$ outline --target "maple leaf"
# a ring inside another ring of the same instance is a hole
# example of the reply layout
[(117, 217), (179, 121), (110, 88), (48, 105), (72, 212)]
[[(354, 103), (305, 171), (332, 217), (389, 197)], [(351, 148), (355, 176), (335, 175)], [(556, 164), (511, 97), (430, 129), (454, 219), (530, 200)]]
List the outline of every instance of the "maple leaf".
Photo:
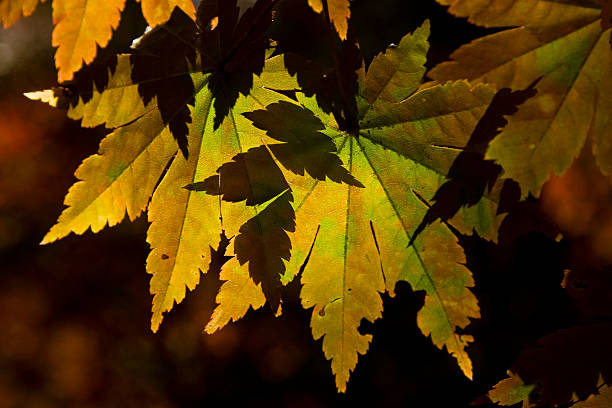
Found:
[(58, 69), (58, 81), (63, 82), (71, 80), (75, 72), (79, 70), (83, 64), (87, 64), (93, 61), (97, 51), (96, 46), (105, 47), (111, 39), (113, 30), (117, 28), (121, 17), (121, 13), (125, 5), (125, 0), (94, 1), (80, 0), (53, 0), (53, 22), (55, 26), (52, 36), (52, 45), (58, 47), (55, 57), (55, 62)]
[(4, 0), (0, 2), (0, 21), (5, 29), (7, 28), (19, 20), (22, 16), (26, 17), (32, 14), (40, 2), (41, 4), (46, 0)]
[(186, 186), (189, 190), (202, 191), (212, 195), (222, 195), (223, 201), (234, 202), (244, 201), (247, 206), (263, 206), (255, 208), (256, 215), (240, 227), (238, 236), (233, 241), (233, 250), (240, 265), (248, 264), (249, 275), (255, 284), (261, 284), (261, 289), (273, 310), (277, 310), (280, 304), (280, 276), (285, 272), (283, 259), (289, 259), (291, 244), (286, 231), (295, 231), (294, 212), (289, 202), (293, 200), (286, 180), (265, 146), (258, 146), (250, 149), (233, 157), (233, 161), (223, 164), (217, 171), (217, 175), (210, 176), (206, 180)]
[(583, 147), (588, 135), (593, 138), (593, 149), (597, 162), (605, 174), (612, 174), (610, 157), (612, 153), (608, 130), (612, 105), (605, 95), (612, 91), (612, 55), (608, 41), (610, 34), (610, 22), (602, 18), (606, 2), (600, 0), (584, 1), (579, 0), (559, 1), (535, 0), (497, 0), (485, 3), (477, 0), (437, 0), (444, 5), (450, 5), (449, 12), (460, 17), (467, 17), (470, 22), (488, 27), (515, 27), (476, 40), (458, 49), (451, 56), (454, 61), (442, 63), (431, 71), (430, 76), (439, 81), (466, 78), (473, 81), (493, 83), (500, 88), (524, 89), (534, 82), (537, 95), (522, 105), (516, 114), (508, 118), (508, 124), (490, 146), (486, 158), (497, 161), (503, 168), (506, 176), (520, 182), (523, 198), (530, 193), (538, 197), (542, 186), (552, 172), (558, 175), (566, 170)]
[[(246, 113), (242, 115), (252, 121), (254, 126), (265, 131), (268, 138), (281, 142), (253, 148), (234, 157), (232, 162), (226, 163), (217, 170), (217, 175), (211, 176), (186, 188), (214, 195), (222, 195), (222, 199), (229, 202), (245, 201), (246, 205), (255, 206), (256, 215), (240, 228), (240, 233), (234, 241), (234, 252), (240, 265), (248, 264), (249, 274), (255, 284), (262, 283), (261, 288), (272, 309), (276, 312), (280, 304), (281, 281), (286, 272), (283, 260), (289, 260), (291, 244), (285, 231), (295, 232), (294, 211), (288, 202), (293, 202), (293, 196), (288, 191), (290, 187), (275, 161), (279, 161), (283, 167), (299, 175), (307, 173), (315, 179), (323, 181), (327, 178), (333, 181), (363, 187), (344, 167), (336, 154), (336, 147), (331, 138), (321, 133), (325, 126), (312, 112), (292, 103), (282, 101), (268, 105), (266, 109)], [(233, 301), (229, 306), (221, 299), (215, 315), (238, 315), (231, 311)], [(208, 331), (212, 332), (221, 326), (209, 326)], [(256, 308), (264, 304), (257, 301), (252, 306)], [(240, 286), (229, 284), (233, 289)], [(269, 205), (264, 202), (274, 200)]]
[[(148, 207), (150, 226), (147, 239), (152, 249), (147, 261), (147, 271), (152, 274), (151, 292), (154, 296), (152, 330), (157, 331), (164, 312), (183, 299), (186, 287), (193, 289), (198, 282), (200, 270), (206, 270), (210, 257), (208, 246), (216, 246), (221, 228), (219, 200), (206, 194), (182, 188), (213, 171), (242, 149), (260, 142), (262, 133), (245, 118), (235, 116), (242, 112), (287, 98), (280, 93), (266, 89), (265, 84), (294, 90), (296, 83), (284, 70), (282, 56), (268, 60), (259, 77), (255, 79), (248, 97), (241, 95), (216, 130), (212, 125), (214, 94), (207, 86), (212, 75), (200, 71), (198, 64), (192, 64), (188, 53), (173, 70), (158, 70), (158, 76), (134, 75), (140, 61), (132, 56), (119, 56), (107, 88), (101, 93), (94, 90), (92, 98), (86, 102), (81, 99), (68, 112), (72, 118), (81, 118), (87, 126), (104, 125), (117, 128), (101, 142), (99, 153), (85, 160), (75, 174), (79, 180), (70, 190), (65, 201), (67, 206), (56, 224), (43, 239), (43, 243), (49, 243), (72, 232), (79, 234), (90, 228), (96, 232), (107, 225), (114, 225), (122, 220), (127, 212), (130, 219), (134, 219)], [(186, 136), (190, 154), (176, 156), (179, 146), (172, 138), (172, 115), (164, 119), (164, 99), (174, 96), (163, 92), (142, 93), (142, 85), (168, 87), (178, 77), (189, 76), (193, 90), (191, 95), (182, 95), (182, 103), (171, 102), (175, 116), (186, 109), (190, 112)], [(239, 225), (251, 216), (241, 209), (231, 208), (224, 228), (230, 229), (232, 219)], [(148, 38), (159, 35), (154, 30), (141, 41), (140, 50), (150, 50)], [(159, 28), (174, 37), (178, 34), (169, 24)], [(164, 40), (157, 44), (158, 50), (169, 43)]]
[(347, 38), (348, 24), (348, 20), (350, 16), (349, 0), (308, 0), (309, 5), (311, 6), (313, 10), (319, 13), (324, 12), (335, 27), (341, 39), (345, 40)]
[(277, 197), (261, 211), (251, 218), (240, 228), (239, 233), (234, 240), (234, 252), (238, 261), (242, 265), (248, 262), (249, 273), (255, 285), (261, 283), (262, 291), (273, 310), (277, 310), (280, 305), (281, 276), (285, 273), (285, 261), (290, 259), (291, 253), (291, 242), (287, 232), (295, 232), (295, 213), (291, 204), (293, 197), (290, 191), (286, 191)]
[[(433, 87), (416, 92), (423, 77), (429, 27), (427, 23), (412, 35), (406, 36), (398, 47), (376, 57), (367, 74), (361, 72), (360, 129), (357, 134), (341, 130), (333, 116), (326, 114), (313, 99), (298, 95), (299, 105), (283, 102), (267, 105), (265, 109), (243, 114), (257, 127), (266, 130), (269, 139), (286, 142), (279, 144), (269, 141), (265, 145), (281, 167), (292, 191), (296, 230), (291, 236), (292, 250), (281, 280), (284, 284), (292, 280), (308, 257), (301, 279), (303, 286), (301, 297), (304, 308), (314, 307), (311, 323), (314, 339), (323, 338), (323, 351), (332, 363), (338, 389), (343, 392), (358, 355), (367, 351), (371, 337), (357, 331), (362, 319), (373, 321), (381, 316), (382, 308), (381, 292), (393, 292), (397, 281), (406, 280), (417, 290), (424, 290), (428, 293), (425, 305), (418, 315), (419, 328), (439, 347), (446, 347), (455, 358), (466, 375), (471, 378), (471, 364), (464, 348), (472, 338), (454, 333), (457, 327), (465, 327), (471, 318), (480, 317), (476, 299), (468, 289), (473, 283), (470, 273), (461, 263), (466, 260), (453, 234), (445, 223), (435, 223), (410, 244), (412, 234), (429, 207), (427, 201), (441, 184), (457, 152), (436, 145), (443, 139), (461, 144), (466, 143), (471, 131), (493, 97), (493, 90), (483, 85), (472, 88), (464, 81)], [(261, 307), (261, 298), (253, 297), (253, 302), (230, 306), (220, 303), (207, 330), (213, 331), (242, 316), (250, 306)], [(236, 291), (243, 287), (253, 291), (252, 284), (244, 284), (246, 273), (237, 271), (238, 264), (230, 262), (225, 267), (233, 270), (225, 285)], [(313, 148), (320, 160), (310, 163)], [(221, 302), (231, 300), (226, 292)]]
[(188, 128), (187, 124), (191, 121), (191, 116), (187, 105), (194, 105), (194, 85), (189, 74), (190, 66), (196, 66), (196, 43), (197, 29), (191, 18), (179, 9), (175, 9), (170, 19), (167, 23), (152, 30), (140, 40), (138, 46), (131, 57), (132, 69), (131, 77), (133, 82), (138, 84), (138, 92), (146, 105), (155, 96), (157, 100), (157, 106), (165, 123), (169, 123), (170, 131), (177, 142), (183, 155), (188, 158), (187, 138)]
[[(56, 53), (55, 60), (58, 71), (58, 82), (72, 81), (74, 73), (80, 70), (82, 66), (91, 63), (97, 54), (97, 47), (104, 48), (109, 42), (115, 29), (118, 25), (125, 5), (125, 0), (98, 1), (76, 0), (53, 0), (53, 22), (55, 26), (52, 37), (52, 45), (58, 48)], [(169, 20), (175, 7), (183, 11), (193, 20), (195, 16), (195, 9), (191, 0), (142, 0), (142, 10), (148, 24), (152, 27), (165, 23)], [(25, 11), (31, 13), (29, 2), (23, 5)]]

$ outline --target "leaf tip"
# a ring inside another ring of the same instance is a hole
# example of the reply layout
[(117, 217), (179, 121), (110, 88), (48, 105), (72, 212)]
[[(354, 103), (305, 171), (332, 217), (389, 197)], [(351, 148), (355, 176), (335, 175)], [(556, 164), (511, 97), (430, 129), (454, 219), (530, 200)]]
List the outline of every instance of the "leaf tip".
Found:
[(58, 102), (59, 98), (54, 93), (53, 89), (45, 89), (47, 90), (28, 92), (23, 93), (24, 96), (31, 100), (44, 102), (53, 107), (57, 107)]
[(163, 319), (163, 314), (160, 312), (154, 312), (152, 317), (151, 320), (151, 330), (154, 334), (158, 332), (160, 326)]

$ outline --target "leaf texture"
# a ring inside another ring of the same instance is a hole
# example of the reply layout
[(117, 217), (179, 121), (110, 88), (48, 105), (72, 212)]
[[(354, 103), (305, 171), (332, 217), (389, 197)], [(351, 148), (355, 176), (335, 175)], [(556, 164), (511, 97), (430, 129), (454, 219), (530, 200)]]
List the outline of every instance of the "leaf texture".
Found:
[(58, 48), (55, 57), (55, 62), (58, 69), (58, 81), (63, 82), (71, 80), (76, 72), (82, 67), (83, 63), (87, 64), (93, 61), (97, 52), (97, 46), (103, 47), (107, 45), (111, 38), (113, 30), (118, 26), (126, 0), (93, 1), (83, 0), (54, 0), (53, 5), (53, 20), (55, 27), (52, 36), (52, 45)]
[[(206, 87), (202, 87), (196, 96), (196, 105), (188, 137), (190, 149), (190, 157), (177, 156), (153, 195), (148, 213), (151, 224), (147, 238), (152, 249), (147, 261), (147, 271), (152, 274), (151, 291), (154, 295), (153, 306), (152, 331), (157, 330), (165, 312), (185, 297), (185, 286), (192, 290), (199, 281), (199, 270), (205, 270), (210, 260), (208, 247), (216, 245), (219, 233), (223, 229), (231, 237), (238, 231), (238, 227), (253, 214), (242, 206), (220, 205), (219, 198), (197, 191), (189, 190), (184, 187), (197, 181), (212, 173), (231, 157), (242, 150), (257, 143), (263, 135), (245, 119), (239, 120), (237, 115), (244, 109), (262, 102), (275, 102), (283, 95), (264, 89), (264, 84), (271, 83), (283, 84), (283, 74), (278, 75), (274, 68), (282, 65), (282, 58), (277, 57), (270, 62), (270, 73), (264, 72), (255, 82), (250, 97), (241, 97), (219, 128), (214, 129), (213, 93)], [(220, 303), (217, 314), (225, 313), (226, 304)], [(232, 283), (222, 290), (225, 294), (231, 290)], [(252, 302), (257, 305), (259, 293)], [(205, 152), (216, 152), (211, 156)], [(232, 301), (229, 307), (236, 306)]]
[(604, 96), (612, 90), (612, 56), (609, 43), (610, 29), (601, 18), (602, 2), (527, 0), (496, 0), (491, 4), (475, 0), (459, 1), (439, 0), (440, 4), (451, 5), (450, 12), (461, 17), (467, 17), (471, 22), (489, 27), (516, 27), (478, 39), (462, 47), (451, 56), (454, 61), (443, 63), (432, 70), (431, 77), (439, 81), (463, 78), (495, 84), (499, 88), (524, 89), (534, 83), (537, 95), (523, 104), (517, 113), (508, 119), (508, 124), (490, 146), (487, 157), (498, 162), (504, 168), (505, 176), (520, 182), (523, 198), (530, 193), (538, 197), (542, 186), (552, 173), (559, 175), (567, 169), (583, 147), (587, 137), (593, 137), (593, 148), (598, 164), (606, 174), (611, 174), (610, 157), (612, 150), (607, 131), (610, 121), (610, 101)]
[[(462, 264), (466, 259), (448, 225), (437, 222), (411, 242), (412, 235), (428, 208), (428, 202), (442, 183), (458, 151), (437, 147), (443, 139), (459, 146), (464, 145), (493, 96), (493, 89), (483, 85), (472, 88), (466, 81), (428, 88), (406, 97), (395, 88), (405, 81), (404, 75), (412, 69), (422, 76), (427, 48), (428, 24), (422, 28), (402, 41), (396, 55), (388, 52), (361, 77), (362, 96), (359, 102), (361, 119), (359, 133), (348, 133), (340, 129), (333, 117), (323, 112), (313, 99), (298, 95), (301, 106), (282, 103), (267, 106), (266, 110), (244, 114), (258, 127), (267, 130), (267, 136), (278, 141), (309, 140), (333, 141), (333, 147), (323, 149), (338, 158), (325, 161), (316, 172), (283, 158), (281, 144), (266, 144), (281, 166), (295, 198), (296, 230), (291, 236), (293, 249), (282, 282), (292, 281), (308, 257), (301, 278), (303, 307), (313, 309), (311, 324), (314, 338), (323, 338), (323, 351), (331, 363), (338, 388), (342, 393), (359, 356), (367, 351), (372, 336), (358, 331), (362, 319), (373, 321), (382, 316), (381, 292), (393, 292), (397, 281), (406, 280), (417, 290), (425, 290), (428, 298), (418, 317), (419, 328), (440, 348), (446, 347), (455, 358), (466, 375), (471, 378), (471, 363), (464, 348), (472, 338), (454, 333), (457, 328), (464, 327), (480, 315), (476, 299), (468, 288), (474, 285), (470, 273)], [(350, 176), (335, 180), (332, 176), (340, 164)], [(385, 58), (398, 61), (386, 64)], [(404, 57), (417, 62), (400, 61)]]
[(162, 121), (158, 111), (153, 110), (130, 125), (119, 128), (101, 142), (98, 154), (88, 158), (80, 165), (75, 174), (79, 181), (70, 188), (65, 200), (66, 208), (60, 216), (57, 222), (43, 238), (42, 244), (50, 243), (71, 233), (81, 234), (89, 228), (96, 233), (107, 225), (112, 226), (118, 224), (125, 216), (126, 210), (131, 221), (139, 216), (146, 207), (154, 188), (169, 160), (175, 154), (176, 145)]
[(237, 321), (243, 317), (250, 308), (257, 309), (261, 307), (265, 304), (266, 300), (260, 285), (255, 284), (249, 275), (248, 270), (240, 266), (238, 261), (235, 257), (224, 265), (219, 278), (224, 281), (216, 298), (218, 304), (205, 328), (206, 333), (211, 334), (227, 325), (231, 321)]
[(5, 29), (7, 28), (19, 20), (22, 16), (26, 17), (32, 14), (40, 2), (41, 4), (46, 0), (2, 0), (0, 3), (0, 21)]
[(145, 104), (138, 91), (138, 83), (132, 81), (132, 66), (129, 55), (119, 55), (117, 59), (117, 65), (110, 77), (107, 85), (103, 92), (93, 91), (92, 97), (86, 101), (79, 97), (74, 106), (69, 106), (68, 117), (75, 120), (81, 119), (81, 126), (86, 127), (94, 127), (102, 125), (108, 128), (115, 128), (129, 123), (144, 115), (147, 111)]
[[(216, 246), (222, 227), (235, 234), (240, 224), (253, 215), (238, 207), (231, 207), (226, 210), (227, 221), (222, 226), (220, 202), (217, 198), (201, 192), (187, 190), (182, 188), (212, 173), (222, 164), (242, 149), (260, 142), (262, 133), (245, 118), (233, 116), (260, 103), (273, 103), (286, 97), (263, 86), (268, 83), (295, 89), (295, 84), (284, 69), (281, 56), (268, 61), (266, 70), (255, 81), (250, 97), (241, 97), (226, 119), (217, 130), (213, 130), (212, 115), (213, 96), (207, 86), (209, 74), (191, 73), (194, 83), (196, 107), (190, 108), (193, 120), (189, 126), (188, 139), (191, 153), (188, 158), (177, 154), (178, 147), (157, 106), (157, 96), (145, 107), (142, 101), (138, 102), (137, 84), (129, 83), (129, 59), (120, 56), (115, 72), (109, 81), (115, 84), (86, 103), (81, 102), (71, 111), (74, 117), (80, 116), (91, 125), (104, 123), (108, 126), (120, 126), (102, 142), (99, 154), (85, 160), (76, 174), (80, 181), (73, 186), (66, 198), (67, 206), (57, 223), (43, 239), (43, 243), (51, 242), (73, 232), (80, 234), (90, 227), (95, 233), (107, 224), (113, 225), (121, 221), (127, 212), (131, 220), (149, 206), (148, 216), (151, 223), (147, 239), (152, 249), (147, 261), (147, 271), (152, 274), (151, 291), (154, 296), (152, 330), (157, 330), (165, 312), (185, 297), (185, 287), (192, 289), (199, 282), (199, 270), (205, 270), (210, 259), (209, 246)], [(127, 116), (118, 117), (114, 108), (123, 104), (139, 108)], [(215, 156), (207, 155), (208, 151), (215, 151)]]

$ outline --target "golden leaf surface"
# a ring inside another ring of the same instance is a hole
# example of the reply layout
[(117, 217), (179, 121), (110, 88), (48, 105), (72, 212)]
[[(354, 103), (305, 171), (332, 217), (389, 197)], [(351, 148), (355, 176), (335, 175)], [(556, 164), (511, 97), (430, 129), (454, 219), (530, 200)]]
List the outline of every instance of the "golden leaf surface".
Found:
[(58, 70), (58, 79), (60, 83), (73, 79), (74, 73), (85, 64), (91, 63), (95, 58), (97, 51), (97, 46), (105, 47), (111, 39), (113, 31), (118, 26), (126, 0), (109, 0), (105, 1), (87, 0), (53, 0), (53, 21), (55, 25), (52, 36), (52, 45), (58, 48), (55, 57), (55, 63)]
[[(107, 225), (115, 225), (124, 218), (126, 210), (130, 219), (134, 219), (148, 207), (150, 226), (147, 239), (152, 249), (147, 261), (147, 271), (152, 274), (151, 292), (154, 296), (152, 330), (157, 330), (165, 312), (185, 297), (185, 287), (193, 289), (199, 280), (199, 270), (206, 271), (210, 259), (209, 246), (216, 246), (222, 228), (235, 233), (241, 223), (251, 215), (242, 208), (230, 205), (224, 213), (227, 220), (222, 226), (220, 216), (221, 209), (219, 199), (202, 193), (186, 190), (185, 186), (215, 171), (220, 165), (242, 149), (260, 142), (262, 132), (252, 127), (251, 122), (238, 114), (261, 103), (270, 103), (287, 98), (278, 93), (267, 89), (264, 85), (271, 83), (282, 87), (284, 78), (290, 78), (289, 90), (295, 88), (295, 81), (285, 72), (281, 56), (269, 60), (261, 76), (255, 79), (253, 89), (248, 97), (241, 96), (231, 113), (217, 130), (213, 129), (212, 93), (207, 87), (209, 75), (200, 73), (190, 74), (194, 84), (195, 107), (190, 107), (192, 119), (188, 130), (189, 157), (177, 153), (178, 147), (168, 126), (157, 107), (157, 96), (146, 107), (138, 97), (137, 84), (130, 83), (130, 66), (128, 57), (120, 56), (116, 69), (109, 81), (112, 85), (101, 93), (97, 93), (86, 103), (81, 100), (71, 111), (74, 118), (80, 117), (91, 126), (102, 124), (119, 127), (102, 141), (99, 153), (85, 160), (75, 174), (79, 180), (70, 190), (64, 203), (68, 206), (42, 241), (48, 243), (74, 232), (80, 234), (89, 228), (96, 232)], [(130, 111), (119, 115), (118, 110), (123, 105), (134, 108)]]
[[(292, 247), (285, 274), (281, 277), (283, 284), (291, 281), (308, 258), (302, 274), (302, 306), (313, 309), (311, 324), (314, 339), (323, 338), (323, 351), (331, 363), (338, 390), (344, 393), (351, 371), (355, 368), (359, 354), (367, 352), (372, 336), (358, 332), (362, 319), (373, 321), (382, 316), (381, 292), (393, 293), (398, 280), (408, 281), (415, 290), (425, 290), (427, 294), (425, 305), (418, 315), (418, 325), (437, 347), (445, 347), (455, 357), (466, 376), (472, 376), (471, 363), (465, 349), (471, 338), (454, 332), (479, 316), (477, 301), (468, 288), (474, 285), (471, 275), (463, 264), (466, 258), (447, 224), (436, 222), (411, 240), (416, 229), (429, 207), (428, 203), (442, 183), (459, 151), (440, 147), (442, 141), (463, 147), (493, 96), (493, 90), (485, 85), (472, 87), (465, 81), (430, 87), (405, 96), (398, 88), (411, 81), (415, 92), (423, 74), (429, 28), (427, 23), (413, 34), (407, 36), (396, 50), (379, 55), (366, 74), (361, 72), (359, 100), (360, 112), (359, 132), (351, 133), (341, 130), (332, 116), (324, 113), (313, 99), (298, 95), (299, 104), (277, 103), (245, 115), (259, 128), (267, 131), (266, 146), (282, 168), (293, 195), (296, 231), (290, 234)], [(305, 158), (316, 151), (320, 161), (315, 165)], [(307, 139), (310, 144), (299, 149), (290, 147)], [(244, 314), (243, 307), (232, 317)], [(274, 139), (285, 143), (273, 144)]]

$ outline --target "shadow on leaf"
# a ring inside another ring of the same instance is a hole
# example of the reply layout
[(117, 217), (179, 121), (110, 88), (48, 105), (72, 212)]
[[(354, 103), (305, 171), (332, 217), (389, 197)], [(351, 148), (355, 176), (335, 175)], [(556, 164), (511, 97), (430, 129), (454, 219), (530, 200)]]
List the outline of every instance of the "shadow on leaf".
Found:
[[(421, 232), (429, 225), (439, 219), (446, 221), (450, 220), (463, 206), (472, 206), (478, 203), (485, 194), (491, 191), (502, 173), (502, 168), (494, 162), (484, 158), (489, 143), (507, 123), (505, 116), (515, 113), (520, 105), (529, 98), (534, 96), (536, 92), (533, 85), (524, 90), (515, 91), (505, 88), (497, 92), (486, 111), (475, 128), (467, 144), (454, 161), (447, 175), (448, 180), (438, 189), (433, 198), (433, 204), (427, 212), (411, 239), (411, 244)], [(498, 214), (502, 213), (498, 207)]]
[(277, 7), (270, 33), (271, 38), (276, 41), (275, 54), (285, 54), (285, 65), (290, 75), (295, 75), (302, 90), (307, 96), (315, 96), (319, 106), (327, 113), (332, 113), (342, 130), (353, 130), (357, 128), (357, 110), (355, 99), (357, 92), (357, 79), (356, 72), (363, 63), (353, 35), (349, 29), (347, 41), (341, 41), (336, 32), (325, 19), (324, 15), (314, 12), (305, 0), (285, 0)]
[(243, 265), (248, 262), (248, 268), (250, 276), (256, 284), (261, 283), (262, 290), (272, 310), (276, 311), (280, 304), (282, 284), (281, 277), (285, 271), (285, 265), (283, 260), (288, 261), (291, 256), (291, 242), (287, 232), (295, 232), (295, 213), (291, 204), (293, 197), (289, 189), (276, 198), (264, 209), (244, 224), (240, 229), (234, 243), (234, 251), (239, 263)]
[(202, 181), (185, 186), (188, 190), (197, 191), (203, 191), (211, 195), (222, 195), (223, 201), (238, 202), (246, 200), (246, 204), (250, 206), (262, 204), (288, 189), (289, 187), (282, 173), (264, 145), (250, 149), (244, 153), (240, 153), (234, 156), (231, 161), (224, 164), (217, 170), (217, 174), (209, 177)]
[(85, 103), (91, 100), (95, 91), (102, 93), (109, 83), (110, 77), (115, 71), (117, 64), (117, 54), (128, 50), (133, 40), (143, 33), (147, 25), (140, 11), (140, 6), (134, 2), (128, 1), (122, 14), (120, 24), (114, 32), (110, 41), (106, 47), (102, 48), (96, 46), (96, 57), (92, 62), (75, 73), (73, 80), (62, 84), (69, 89), (73, 97), (71, 101), (71, 106), (77, 106), (79, 98)]
[(202, 0), (199, 6), (197, 14), (197, 23), (200, 31), (198, 47), (202, 55), (204, 71), (212, 74), (209, 81), (208, 86), (215, 98), (214, 105), (215, 110), (214, 129), (218, 128), (237, 100), (240, 94), (247, 96), (253, 85), (253, 74), (260, 75), (264, 67), (266, 52), (269, 42), (266, 32), (272, 20), (272, 9), (277, 0), (259, 0), (251, 7), (245, 10), (239, 8), (236, 0)]
[(272, 138), (285, 143), (268, 145), (270, 149), (282, 165), (295, 174), (302, 175), (306, 173), (318, 180), (324, 181), (326, 177), (335, 182), (362, 187), (364, 186), (350, 174), (347, 169), (342, 166), (342, 161), (336, 154), (336, 146), (330, 137), (320, 132), (325, 129), (323, 123), (309, 110), (301, 106), (286, 102), (281, 102), (268, 105), (265, 110), (258, 110), (243, 114), (258, 128), (266, 131), (267, 135)]
[(188, 104), (193, 106), (195, 102), (194, 98), (195, 90), (190, 74), (190, 64), (196, 64), (196, 51), (195, 47), (196, 33), (196, 27), (193, 21), (180, 9), (176, 8), (168, 22), (151, 30), (140, 39), (134, 53), (130, 58), (133, 67), (132, 72), (132, 81), (138, 84), (138, 91), (146, 105), (155, 97), (162, 119), (168, 126), (184, 157), (188, 158), (188, 144), (187, 140), (188, 126), (191, 121), (191, 116)]

